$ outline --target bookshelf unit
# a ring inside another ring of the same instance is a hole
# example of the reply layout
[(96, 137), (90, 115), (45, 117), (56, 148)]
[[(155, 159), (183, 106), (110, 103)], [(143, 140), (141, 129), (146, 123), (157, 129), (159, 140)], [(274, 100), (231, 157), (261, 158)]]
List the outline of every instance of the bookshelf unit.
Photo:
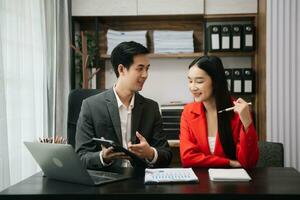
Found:
[[(192, 59), (204, 55), (213, 55), (221, 57), (244, 57), (251, 58), (251, 68), (253, 69), (255, 76), (255, 88), (254, 94), (242, 94), (237, 96), (244, 98), (249, 101), (252, 101), (255, 118), (255, 123), (260, 139), (265, 140), (265, 117), (266, 109), (263, 102), (259, 102), (265, 99), (265, 78), (257, 73), (265, 73), (265, 62), (263, 59), (264, 55), (258, 53), (262, 51), (261, 48), (264, 44), (258, 44), (258, 42), (266, 42), (260, 40), (259, 29), (261, 26), (259, 23), (259, 13), (248, 13), (246, 14), (217, 14), (173, 15), (134, 16), (106, 16), (94, 17), (80, 16), (72, 17), (73, 25), (77, 27), (79, 31), (85, 31), (90, 32), (95, 36), (95, 30), (98, 30), (99, 63), (98, 66), (105, 69), (105, 61), (110, 60), (110, 55), (106, 55), (107, 46), (106, 33), (108, 29), (123, 31), (138, 30), (148, 30), (147, 35), (147, 46), (150, 50), (150, 59), (171, 59), (190, 58)], [(248, 52), (237, 51), (227, 52), (208, 52), (206, 45), (206, 28), (207, 24), (212, 22), (217, 22), (221, 24), (224, 22), (251, 22), (256, 28), (255, 50)], [(194, 53), (160, 54), (153, 53), (153, 30), (194, 30)], [(97, 88), (105, 89), (105, 73), (101, 69), (98, 75), (98, 79)], [(174, 148), (178, 148), (178, 141), (172, 141), (171, 143)]]

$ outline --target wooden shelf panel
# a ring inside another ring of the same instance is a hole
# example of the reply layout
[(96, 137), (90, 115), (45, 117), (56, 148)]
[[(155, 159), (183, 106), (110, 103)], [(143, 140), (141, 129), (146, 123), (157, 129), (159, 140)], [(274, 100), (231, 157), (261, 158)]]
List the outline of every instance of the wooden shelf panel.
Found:
[[(209, 21), (216, 21), (214, 20), (221, 21), (226, 21), (228, 20), (239, 21), (255, 19), (258, 15), (255, 13), (251, 13), (247, 14), (218, 14), (196, 15), (166, 15), (144, 16), (104, 16), (98, 17), (102, 22), (106, 23), (110, 23), (110, 24), (118, 22), (123, 22), (134, 21), (138, 22), (151, 21), (161, 22), (162, 20), (165, 21), (175, 21), (179, 20), (179, 21), (183, 20), (188, 21), (202, 20), (205, 19)], [(91, 16), (75, 16), (71, 17), (82, 24), (89, 24), (92, 26), (94, 26), (96, 16), (91, 17)]]
[(197, 52), (195, 53), (184, 53), (168, 54), (149, 54), (149, 57), (152, 58), (194, 58), (199, 57), (204, 55), (204, 53), (202, 52)]
[[(150, 53), (149, 56), (151, 58), (194, 58), (199, 57), (204, 55), (204, 53), (202, 52), (198, 52), (194, 53), (178, 53), (170, 54), (172, 53), (168, 54), (158, 54)], [(105, 54), (101, 54), (100, 58), (101, 57), (103, 59), (110, 59), (110, 55)]]
[(252, 14), (220, 14), (208, 15), (204, 15), (204, 19), (209, 22), (224, 21), (250, 21), (254, 20), (257, 16), (258, 15), (254, 13)]
[(242, 57), (255, 56), (255, 52), (253, 51), (249, 52), (208, 52), (208, 55), (211, 55), (221, 57)]
[(193, 14), (189, 15), (184, 14), (180, 15), (158, 15), (130, 16), (96, 16), (90, 17), (92, 16), (73, 16), (72, 18), (81, 23), (89, 23), (94, 24), (95, 22), (95, 18), (98, 17), (102, 22), (106, 23), (110, 23), (110, 24), (118, 22), (138, 21), (141, 22), (148, 21), (152, 21), (161, 22), (162, 20), (167, 21), (172, 21), (183, 20), (188, 21), (203, 20), (204, 16), (204, 15)]
[[(151, 58), (194, 58), (199, 57), (204, 55), (204, 52), (196, 52), (194, 53), (178, 53), (170, 54), (172, 53), (166, 54), (160, 54), (150, 53), (149, 56)], [(255, 52), (208, 52), (208, 55), (212, 55), (222, 57), (244, 57), (255, 56)], [(106, 54), (102, 54), (99, 56), (103, 59), (110, 59), (110, 55)]]

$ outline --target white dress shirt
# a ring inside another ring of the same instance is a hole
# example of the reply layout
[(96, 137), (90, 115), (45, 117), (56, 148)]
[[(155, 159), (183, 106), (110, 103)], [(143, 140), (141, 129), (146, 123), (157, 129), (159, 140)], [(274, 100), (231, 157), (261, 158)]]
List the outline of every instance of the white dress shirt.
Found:
[[(134, 107), (134, 103), (135, 95), (132, 96), (129, 106), (127, 107), (123, 104), (118, 95), (116, 92), (115, 88), (114, 86), (113, 90), (115, 94), (117, 101), (118, 108), (119, 112), (121, 126), (122, 140), (122, 146), (126, 149), (128, 149), (128, 142), (130, 141), (131, 137), (131, 122), (132, 110)], [(123, 167), (127, 167), (131, 166), (130, 162), (128, 160), (124, 160), (122, 164)]]

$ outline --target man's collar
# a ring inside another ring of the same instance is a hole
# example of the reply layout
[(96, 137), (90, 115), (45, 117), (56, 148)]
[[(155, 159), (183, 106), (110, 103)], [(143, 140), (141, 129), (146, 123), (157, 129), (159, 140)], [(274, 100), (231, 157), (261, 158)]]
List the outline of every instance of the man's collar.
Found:
[[(121, 108), (119, 107), (124, 106), (126, 109), (126, 107), (120, 99), (116, 91), (116, 87), (114, 84), (113, 89), (114, 93), (116, 97), (117, 101), (118, 108)], [(134, 108), (135, 94), (136, 93), (134, 93), (131, 99), (129, 106), (129, 108), (133, 109)]]

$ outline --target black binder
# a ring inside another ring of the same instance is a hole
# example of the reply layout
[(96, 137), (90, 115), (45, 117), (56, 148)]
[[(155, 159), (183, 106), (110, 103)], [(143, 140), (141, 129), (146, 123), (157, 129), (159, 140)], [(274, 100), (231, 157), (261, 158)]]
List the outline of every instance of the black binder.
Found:
[(233, 81), (232, 82), (233, 76), (232, 78), (233, 73), (233, 70), (228, 68), (229, 69), (225, 69), (225, 74), (227, 81), (228, 89), (231, 93), (233, 85), (232, 83)]
[(185, 104), (163, 104), (165, 105), (161, 105), (161, 110), (163, 126), (163, 132), (166, 136), (168, 140), (175, 139), (179, 140), (180, 126), (180, 121), (183, 108)]
[(220, 51), (221, 47), (221, 37), (220, 39), (221, 31), (221, 26), (219, 25), (210, 25), (208, 28), (208, 33), (209, 51)]
[(242, 73), (243, 73), (242, 69), (233, 69), (233, 93), (242, 93), (243, 89), (242, 86), (243, 88), (242, 79), (243, 81), (242, 77)]
[(232, 33), (231, 45), (231, 49), (237, 51), (242, 49), (242, 26), (240, 25), (234, 24), (236, 25), (232, 25), (231, 33)]
[(230, 51), (231, 49), (231, 25), (222, 25), (221, 28), (221, 50), (224, 51)]
[(254, 25), (251, 24), (247, 24), (243, 26), (243, 50), (246, 51), (253, 51), (255, 48), (255, 29)]
[(251, 69), (243, 69), (243, 92), (247, 94), (250, 94), (254, 92), (254, 77), (253, 70)]

